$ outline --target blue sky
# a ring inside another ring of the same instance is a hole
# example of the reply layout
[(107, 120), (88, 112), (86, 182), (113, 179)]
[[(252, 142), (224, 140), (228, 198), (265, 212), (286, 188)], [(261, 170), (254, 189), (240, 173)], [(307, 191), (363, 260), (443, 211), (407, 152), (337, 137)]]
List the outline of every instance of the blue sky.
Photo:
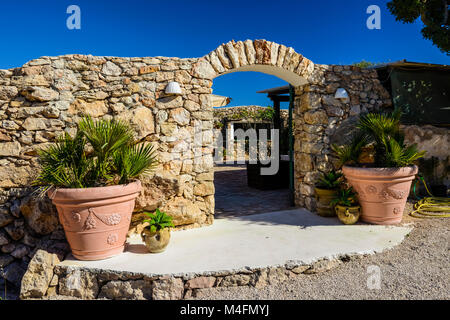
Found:
[[(395, 21), (386, 8), (387, 1), (372, 0), (312, 1), (305, 0), (289, 1), (241, 0), (177, 1), (129, 0), (125, 1), (81, 0), (33, 0), (0, 1), (0, 69), (20, 66), (31, 59), (46, 55), (50, 56), (74, 53), (115, 56), (158, 56), (201, 57), (228, 40), (265, 39), (289, 46), (314, 62), (328, 64), (350, 64), (363, 59), (376, 62), (396, 61), (402, 59), (423, 62), (450, 64), (450, 58), (441, 52), (420, 34), (421, 22), (405, 25)], [(222, 76), (214, 80), (214, 93), (233, 97), (232, 105), (245, 105), (250, 104), (267, 105), (271, 102), (263, 95), (254, 93), (258, 90), (285, 84), (281, 79), (259, 73), (241, 72)], [(66, 8), (73, 3), (81, 8), (81, 30), (67, 30), (66, 25)], [(366, 26), (366, 8), (373, 4), (381, 7), (381, 30), (369, 30)]]

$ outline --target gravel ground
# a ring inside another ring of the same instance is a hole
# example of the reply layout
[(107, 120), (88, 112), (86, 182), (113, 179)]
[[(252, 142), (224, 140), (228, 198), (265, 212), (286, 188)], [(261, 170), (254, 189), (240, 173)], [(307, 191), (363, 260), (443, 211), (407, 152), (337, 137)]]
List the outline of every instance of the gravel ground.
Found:
[[(333, 269), (325, 273), (308, 275), (302, 274), (285, 282), (268, 286), (262, 289), (247, 287), (204, 289), (198, 291), (195, 299), (292, 299), (434, 299), (450, 299), (450, 257), (449, 253), (450, 235), (450, 219), (446, 218), (438, 219), (417, 219), (405, 215), (403, 223), (413, 223), (415, 227), (401, 244), (394, 248), (378, 254), (355, 257)], [(381, 289), (368, 289), (367, 284), (369, 275), (367, 268), (372, 265), (379, 266), (381, 274)], [(409, 212), (410, 204), (405, 211)]]

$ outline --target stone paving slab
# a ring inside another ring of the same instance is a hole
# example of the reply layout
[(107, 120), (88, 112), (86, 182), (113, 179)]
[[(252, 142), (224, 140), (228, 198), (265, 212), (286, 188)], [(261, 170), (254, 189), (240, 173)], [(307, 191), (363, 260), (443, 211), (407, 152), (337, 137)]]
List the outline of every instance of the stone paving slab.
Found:
[(349, 226), (341, 224), (337, 218), (323, 218), (304, 209), (289, 210), (231, 218), (217, 219), (212, 226), (173, 232), (171, 242), (165, 252), (157, 254), (149, 254), (139, 236), (130, 237), (125, 252), (115, 257), (99, 261), (79, 261), (70, 256), (59, 265), (78, 267), (85, 269), (97, 269), (143, 274), (151, 276), (171, 275), (176, 276), (217, 274), (221, 272), (230, 273), (269, 267), (301, 265), (309, 264), (322, 259), (334, 259), (348, 255), (376, 253), (391, 248), (400, 243), (413, 228), (406, 226), (389, 226), (369, 225), (360, 223)]

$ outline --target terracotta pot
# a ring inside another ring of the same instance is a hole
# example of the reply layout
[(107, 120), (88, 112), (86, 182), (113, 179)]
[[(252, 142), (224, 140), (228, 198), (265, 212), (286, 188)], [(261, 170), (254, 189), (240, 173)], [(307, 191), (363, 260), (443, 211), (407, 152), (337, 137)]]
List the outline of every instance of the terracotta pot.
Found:
[(60, 221), (63, 227), (74, 257), (80, 260), (99, 260), (108, 258), (123, 252), (127, 234), (130, 224), (132, 212), (134, 208), (136, 198), (141, 190), (141, 184), (138, 180), (128, 184), (103, 187), (85, 188), (61, 188), (49, 191), (48, 194), (57, 209)]
[(358, 198), (362, 208), (361, 219), (366, 222), (377, 224), (396, 224), (401, 222), (403, 213), (412, 182), (418, 171), (417, 166), (397, 168), (362, 168), (346, 166), (342, 168), (345, 178), (358, 194)]
[(355, 223), (358, 221), (361, 214), (361, 208), (358, 204), (358, 206), (345, 207), (347, 206), (336, 205), (335, 208), (336, 213), (340, 221), (344, 223), (345, 224), (350, 225)]
[(155, 232), (151, 232), (148, 228), (146, 228), (141, 232), (141, 236), (148, 250), (152, 253), (158, 253), (163, 252), (166, 248), (170, 240), (170, 229), (166, 228)]
[(315, 192), (317, 201), (317, 211), (318, 215), (325, 217), (332, 217), (336, 215), (334, 209), (334, 208), (330, 203), (335, 197), (337, 194), (337, 190), (335, 189), (327, 189), (315, 188)]

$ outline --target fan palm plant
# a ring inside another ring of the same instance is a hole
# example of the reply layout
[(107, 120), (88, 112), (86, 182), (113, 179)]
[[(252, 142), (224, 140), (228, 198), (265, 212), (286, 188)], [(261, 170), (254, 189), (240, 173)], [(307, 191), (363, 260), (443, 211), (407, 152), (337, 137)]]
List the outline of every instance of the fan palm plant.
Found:
[(89, 117), (85, 117), (78, 125), (77, 131), (74, 137), (66, 133), (59, 137), (55, 144), (39, 152), (42, 169), (38, 177), (34, 182), (34, 185), (43, 186), (44, 192), (52, 187), (73, 188), (85, 188), (127, 183), (141, 175), (152, 171), (157, 164), (157, 160), (152, 145), (137, 142), (133, 139), (132, 130), (126, 123), (115, 120), (101, 120), (95, 121)]
[(360, 164), (359, 159), (363, 149), (369, 146), (373, 146), (374, 160), (374, 166), (379, 167), (402, 167), (412, 165), (418, 159), (424, 156), (425, 151), (418, 151), (416, 145), (406, 146), (404, 142), (404, 136), (400, 128), (401, 111), (397, 109), (390, 113), (369, 113), (361, 116), (357, 125), (357, 130), (349, 144), (344, 146), (332, 145), (332, 148), (338, 156), (340, 165), (348, 164), (352, 165), (356, 165)]

